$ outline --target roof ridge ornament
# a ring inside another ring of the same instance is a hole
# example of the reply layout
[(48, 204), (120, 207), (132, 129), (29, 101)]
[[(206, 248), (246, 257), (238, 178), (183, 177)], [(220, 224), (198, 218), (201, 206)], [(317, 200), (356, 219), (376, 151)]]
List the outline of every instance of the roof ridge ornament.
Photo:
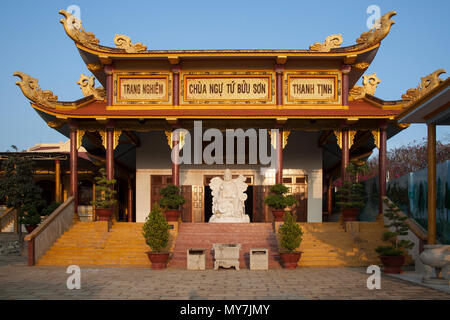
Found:
[(30, 100), (42, 106), (53, 108), (56, 108), (58, 97), (54, 95), (52, 91), (48, 90), (42, 90), (38, 83), (38, 79), (32, 77), (22, 72), (16, 71), (13, 75), (18, 77), (22, 80), (15, 83), (21, 88), (24, 95)]
[(328, 52), (332, 49), (335, 48), (339, 48), (343, 41), (343, 38), (341, 34), (334, 34), (329, 36), (328, 36), (324, 42), (323, 43), (317, 42), (311, 45), (310, 45), (309, 49), (312, 51), (324, 52)]
[(95, 48), (99, 46), (99, 41), (92, 32), (87, 32), (83, 29), (81, 20), (75, 16), (65, 10), (60, 10), (59, 13), (65, 17), (60, 20), (60, 23), (62, 23), (67, 34), (71, 37), (73, 41), (77, 42), (89, 48)]
[(370, 46), (380, 42), (386, 37), (395, 21), (390, 19), (397, 14), (396, 11), (390, 11), (375, 21), (374, 26), (370, 31), (362, 33), (359, 38), (356, 39), (356, 43), (360, 45)]
[(116, 46), (116, 48), (123, 49), (128, 53), (136, 53), (140, 52), (145, 51), (147, 50), (147, 46), (146, 46), (141, 43), (139, 43), (133, 44), (128, 36), (116, 34), (114, 38), (114, 42)]
[(366, 94), (374, 95), (375, 92), (378, 85), (381, 81), (377, 76), (376, 73), (374, 73), (370, 75), (363, 75), (363, 80), (362, 82), (363, 86), (355, 85), (349, 92), (350, 97), (348, 97), (352, 100), (356, 100), (364, 98)]
[(421, 81), (417, 88), (412, 88), (407, 90), (406, 93), (401, 96), (402, 100), (410, 102), (417, 100), (436, 87), (442, 82), (445, 81), (439, 77), (441, 74), (446, 73), (446, 70), (441, 68), (435, 71), (424, 77), (421, 77)]
[(85, 97), (92, 96), (93, 96), (95, 100), (102, 101), (106, 100), (106, 91), (103, 87), (95, 88), (95, 78), (96, 77), (92, 76), (89, 77), (83, 74), (81, 74), (79, 80), (75, 83), (79, 84), (80, 88), (82, 92)]

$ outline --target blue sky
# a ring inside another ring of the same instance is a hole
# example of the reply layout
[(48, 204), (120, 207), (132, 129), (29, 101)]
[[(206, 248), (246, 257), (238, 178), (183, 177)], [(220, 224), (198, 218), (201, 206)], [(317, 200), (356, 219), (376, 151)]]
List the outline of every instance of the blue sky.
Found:
[[(367, 73), (376, 72), (381, 81), (375, 95), (383, 99), (398, 99), (409, 88), (416, 87), (420, 78), (441, 67), (450, 72), (449, 59), (450, 51), (448, 15), (450, 11), (450, 1), (362, 1), (323, 1), (248, 1), (242, 0), (210, 1), (131, 1), (21, 1), (2, 2), (0, 13), (2, 48), (0, 55), (1, 66), (0, 93), (3, 98), (0, 107), (0, 151), (5, 151), (13, 143), (23, 150), (39, 142), (59, 142), (67, 139), (47, 126), (32, 108), (15, 83), (17, 79), (11, 75), (16, 71), (22, 71), (38, 78), (41, 89), (50, 89), (62, 100), (74, 100), (83, 96), (76, 82), (81, 73), (90, 74), (73, 43), (66, 35), (60, 22), (59, 9), (65, 9), (72, 5), (80, 6), (84, 30), (95, 33), (101, 44), (114, 47), (113, 38), (116, 33), (130, 36), (133, 42), (141, 42), (151, 49), (304, 49), (334, 33), (342, 33), (344, 40), (343, 46), (352, 45), (362, 32), (367, 31), (366, 21), (370, 14), (366, 13), (367, 6), (378, 5), (382, 14), (392, 10), (397, 10), (396, 22), (378, 52)], [(426, 125), (413, 125), (388, 141), (388, 148), (396, 147), (426, 137)], [(449, 142), (450, 131), (448, 126), (437, 128), (437, 138)]]

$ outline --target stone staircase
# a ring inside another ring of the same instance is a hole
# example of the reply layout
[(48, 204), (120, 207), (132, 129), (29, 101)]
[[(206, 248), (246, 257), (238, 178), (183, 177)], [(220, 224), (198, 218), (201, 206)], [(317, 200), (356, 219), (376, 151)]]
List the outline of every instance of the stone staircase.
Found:
[(214, 243), (237, 243), (241, 244), (240, 257), (240, 268), (249, 268), (249, 255), (250, 249), (257, 248), (269, 248), (269, 268), (280, 268), (277, 240), (271, 223), (182, 223), (179, 228), (177, 240), (173, 252), (172, 260), (169, 263), (169, 267), (176, 268), (186, 268), (186, 250), (192, 248), (199, 248), (206, 249), (206, 268), (209, 269), (213, 268), (213, 252), (212, 247)]
[(388, 245), (381, 240), (382, 234), (386, 231), (382, 222), (358, 222), (359, 232), (345, 232), (344, 225), (340, 222), (329, 222), (325, 223), (300, 223), (304, 234), (300, 249), (303, 253), (298, 266), (311, 267), (326, 267), (349, 266), (365, 266), (381, 263), (376, 252), (374, 250), (378, 245)]
[[(145, 253), (149, 249), (142, 235), (142, 223), (114, 222), (110, 232), (106, 232), (103, 222), (78, 222), (60, 237), (46, 253), (37, 261), (37, 265), (62, 265), (67, 266), (73, 264), (81, 266), (119, 266), (150, 267), (150, 263)], [(376, 246), (384, 244), (380, 239), (385, 229), (382, 222), (358, 222), (356, 232), (345, 232), (343, 224), (339, 222), (329, 222), (325, 223), (300, 223), (304, 233), (300, 249), (303, 253), (299, 263), (300, 267), (366, 266), (381, 263), (374, 250)], [(186, 250), (190, 248), (200, 248), (207, 249), (207, 269), (213, 268), (213, 256), (212, 247), (213, 243), (240, 243), (242, 247), (240, 254), (240, 268), (248, 268), (249, 262), (249, 253), (251, 248), (269, 248), (269, 268), (280, 268), (277, 240), (276, 234), (271, 223), (230, 223), (222, 224), (200, 223), (181, 223), (178, 228), (171, 231), (174, 238), (172, 245), (172, 256), (168, 266), (172, 268), (186, 268)]]
[(80, 266), (124, 266), (149, 267), (150, 263), (145, 252), (149, 250), (142, 235), (142, 229), (143, 223), (136, 223), (116, 222), (113, 224), (110, 232), (106, 232), (103, 222), (78, 222), (70, 229), (62, 235), (37, 263), (37, 265), (62, 265), (67, 266), (73, 264)]

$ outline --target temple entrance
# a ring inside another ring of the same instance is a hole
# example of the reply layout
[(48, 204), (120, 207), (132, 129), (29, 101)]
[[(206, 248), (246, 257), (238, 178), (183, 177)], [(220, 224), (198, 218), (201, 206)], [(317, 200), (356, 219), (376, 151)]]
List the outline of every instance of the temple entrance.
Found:
[[(203, 188), (205, 188), (204, 199), (204, 207), (205, 211), (204, 215), (205, 219), (204, 222), (208, 222), (212, 215), (212, 197), (211, 188), (207, 185)], [(247, 214), (250, 218), (250, 222), (254, 222), (253, 219), (253, 186), (251, 185), (250, 184), (245, 192), (246, 196), (247, 194), (247, 199), (245, 202), (245, 214)]]

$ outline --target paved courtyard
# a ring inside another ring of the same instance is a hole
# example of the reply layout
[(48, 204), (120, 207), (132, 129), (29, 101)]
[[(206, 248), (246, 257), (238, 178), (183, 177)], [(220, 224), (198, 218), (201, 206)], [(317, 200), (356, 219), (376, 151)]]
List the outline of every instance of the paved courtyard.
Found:
[(27, 267), (24, 257), (0, 257), (0, 299), (154, 299), (295, 299), (450, 299), (450, 294), (410, 283), (396, 278), (381, 276), (381, 290), (369, 290), (366, 286), (368, 275), (363, 268), (302, 268), (295, 270), (252, 271), (248, 270), (191, 271), (170, 269), (159, 271), (140, 268), (103, 268), (81, 267), (81, 289), (67, 290), (66, 282), (70, 274), (66, 274), (66, 267)]

